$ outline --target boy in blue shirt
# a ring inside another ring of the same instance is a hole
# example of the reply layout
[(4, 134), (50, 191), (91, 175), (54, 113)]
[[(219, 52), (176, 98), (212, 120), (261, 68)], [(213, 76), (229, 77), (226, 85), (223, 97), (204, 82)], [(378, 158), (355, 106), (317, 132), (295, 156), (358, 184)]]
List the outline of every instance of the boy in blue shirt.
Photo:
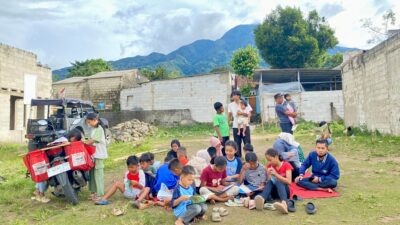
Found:
[(225, 144), (225, 151), (227, 163), (226, 172), (227, 177), (226, 178), (226, 182), (230, 183), (234, 183), (238, 181), (242, 167), (242, 162), (240, 158), (236, 156), (237, 152), (237, 146), (235, 142), (233, 141), (227, 141)]
[[(300, 174), (295, 181), (297, 185), (309, 190), (317, 190), (322, 191), (333, 192), (333, 188), (337, 187), (337, 182), (340, 176), (339, 166), (336, 160), (332, 155), (328, 153), (328, 144), (327, 140), (320, 139), (316, 141), (316, 150), (309, 153), (308, 157), (303, 163), (300, 169)], [(309, 178), (303, 178), (305, 171), (312, 165), (312, 176)]]
[(207, 210), (207, 206), (205, 203), (195, 204), (191, 201), (191, 197), (196, 194), (196, 188), (194, 185), (194, 180), (195, 170), (192, 166), (188, 165), (183, 167), (181, 176), (179, 182), (175, 188), (174, 187), (173, 196), (170, 204), (177, 219), (174, 225), (181, 225), (188, 224), (196, 219), (206, 219), (205, 214)]

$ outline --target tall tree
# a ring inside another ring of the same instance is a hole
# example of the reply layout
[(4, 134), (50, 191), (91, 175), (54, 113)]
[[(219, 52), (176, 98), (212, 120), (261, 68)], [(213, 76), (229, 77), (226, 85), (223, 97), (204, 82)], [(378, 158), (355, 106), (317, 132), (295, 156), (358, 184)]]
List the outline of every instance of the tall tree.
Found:
[(72, 67), (68, 69), (69, 75), (68, 73), (68, 77), (85, 76), (90, 76), (99, 72), (107, 71), (111, 71), (112, 69), (111, 65), (109, 63), (102, 59), (89, 59), (85, 61), (76, 61), (72, 63)]
[(382, 24), (381, 26), (377, 25), (374, 24), (372, 19), (370, 18), (361, 19), (362, 25), (363, 28), (367, 29), (370, 34), (371, 34), (371, 38), (367, 40), (368, 45), (369, 44), (374, 44), (379, 43), (385, 40), (390, 37), (389, 26), (392, 25), (392, 26), (396, 24), (396, 16), (392, 9), (388, 9), (382, 16)]
[(242, 76), (250, 78), (253, 74), (254, 70), (258, 67), (259, 63), (259, 56), (257, 51), (258, 50), (253, 47), (249, 45), (244, 48), (240, 48), (234, 52), (234, 53), (230, 62), (230, 64), (232, 67), (235, 73)]
[(150, 80), (152, 81), (169, 79), (176, 78), (180, 77), (181, 76), (179, 72), (174, 71), (172, 72), (168, 72), (168, 71), (164, 66), (160, 65), (156, 67), (155, 70), (151, 70), (147, 68), (144, 68), (139, 71), (144, 75)]
[(292, 68), (315, 67), (321, 67), (321, 57), (323, 57), (327, 49), (335, 46), (338, 42), (333, 31), (326, 22), (324, 17), (320, 17), (315, 10), (309, 12), (306, 19), (299, 8), (291, 7), (282, 8), (279, 5), (272, 13), (267, 16), (264, 22), (255, 29), (255, 41), (263, 59), (274, 68)]

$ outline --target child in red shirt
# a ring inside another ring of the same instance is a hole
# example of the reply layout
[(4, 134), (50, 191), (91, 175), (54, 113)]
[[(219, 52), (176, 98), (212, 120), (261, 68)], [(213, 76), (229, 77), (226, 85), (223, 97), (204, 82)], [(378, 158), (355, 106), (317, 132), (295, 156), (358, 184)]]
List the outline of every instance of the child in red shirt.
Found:
[(124, 178), (124, 182), (122, 182), (115, 180), (113, 185), (102, 198), (102, 199), (94, 204), (99, 205), (107, 205), (111, 203), (107, 200), (114, 195), (117, 190), (119, 190), (123, 193), (126, 198), (133, 199), (132, 205), (140, 209), (143, 209), (153, 204), (152, 202), (146, 203), (141, 202), (146, 199), (150, 191), (150, 187), (146, 187), (146, 180), (144, 172), (140, 168), (139, 164), (139, 160), (137, 156), (129, 156), (127, 160), (127, 164), (128, 170), (125, 174)]
[(189, 161), (187, 157), (187, 151), (185, 147), (179, 147), (177, 153), (177, 155), (178, 159), (183, 166), (185, 166), (188, 162)]
[(272, 200), (271, 194), (274, 189), (278, 192), (278, 199), (282, 201), (274, 203), (274, 207), (282, 213), (287, 214), (288, 210), (287, 201), (290, 193), (289, 189), (292, 179), (292, 172), (293, 168), (289, 162), (283, 161), (277, 150), (271, 148), (266, 151), (265, 156), (268, 162), (267, 169), (268, 178), (269, 178), (265, 187), (261, 194), (260, 194), (255, 197), (256, 205), (257, 209), (263, 209), (264, 204), (265, 200)]

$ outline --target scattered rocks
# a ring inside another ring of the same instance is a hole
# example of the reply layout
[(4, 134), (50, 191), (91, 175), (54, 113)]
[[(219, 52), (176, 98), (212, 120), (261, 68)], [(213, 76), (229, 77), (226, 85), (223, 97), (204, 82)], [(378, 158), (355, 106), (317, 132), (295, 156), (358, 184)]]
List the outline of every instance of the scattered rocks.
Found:
[(118, 124), (110, 129), (112, 134), (112, 141), (119, 142), (136, 142), (141, 140), (145, 137), (149, 135), (153, 134), (157, 131), (156, 127), (150, 124), (135, 119), (133, 120)]

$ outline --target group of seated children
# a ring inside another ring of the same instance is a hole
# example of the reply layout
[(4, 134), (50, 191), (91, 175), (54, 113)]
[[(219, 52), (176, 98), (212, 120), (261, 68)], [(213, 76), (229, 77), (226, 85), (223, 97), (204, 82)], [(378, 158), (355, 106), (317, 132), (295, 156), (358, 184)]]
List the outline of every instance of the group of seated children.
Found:
[[(187, 224), (195, 220), (204, 219), (207, 208), (205, 201), (218, 202), (238, 202), (251, 209), (255, 208), (260, 210), (268, 207), (275, 208), (283, 213), (288, 213), (288, 200), (290, 196), (289, 186), (293, 179), (293, 166), (288, 161), (284, 161), (281, 154), (273, 147), (264, 152), (267, 163), (266, 167), (259, 162), (258, 158), (250, 144), (244, 145), (245, 160), (243, 164), (240, 158), (236, 156), (237, 148), (235, 141), (227, 141), (225, 145), (225, 156), (217, 156), (215, 147), (211, 147), (206, 150), (200, 150), (192, 159), (188, 161), (185, 148), (181, 146), (178, 140), (173, 140), (171, 144), (171, 150), (165, 158), (164, 164), (156, 168), (153, 155), (149, 153), (142, 154), (139, 158), (131, 155), (127, 160), (128, 170), (125, 174), (123, 182), (115, 180), (112, 186), (97, 204), (104, 205), (109, 204), (108, 199), (119, 189), (126, 197), (134, 200), (132, 204), (139, 209), (143, 209), (151, 205), (159, 205), (167, 208), (171, 207), (177, 219), (175, 224)], [(296, 183), (300, 186), (310, 190), (332, 191), (336, 186), (339, 178), (339, 167), (333, 156), (328, 153), (328, 144), (326, 140), (317, 140), (315, 151), (311, 152), (299, 169), (299, 176), (295, 178)], [(200, 195), (204, 201), (196, 202), (191, 198), (196, 195)], [(305, 172), (312, 165), (312, 177), (306, 177)], [(198, 166), (197, 162), (206, 162), (206, 165)], [(266, 203), (274, 200), (278, 201), (273, 204)], [(195, 182), (197, 178), (201, 182)]]

